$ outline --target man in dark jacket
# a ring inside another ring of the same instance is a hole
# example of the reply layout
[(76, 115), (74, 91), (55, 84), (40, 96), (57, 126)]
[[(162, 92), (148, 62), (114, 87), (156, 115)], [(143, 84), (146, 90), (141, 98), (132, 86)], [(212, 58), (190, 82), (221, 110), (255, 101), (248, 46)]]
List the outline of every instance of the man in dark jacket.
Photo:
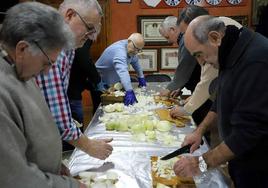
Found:
[(268, 145), (268, 79), (267, 75), (268, 69), (268, 40), (260, 34), (253, 32), (246, 28), (239, 29), (234, 26), (225, 26), (223, 22), (219, 19), (211, 16), (201, 16), (191, 22), (185, 34), (185, 42), (186, 46), (192, 55), (195, 56), (200, 63), (209, 63), (219, 68), (219, 81), (215, 111), (211, 111), (198, 128), (190, 135), (186, 137), (184, 144), (193, 144), (191, 151), (195, 150), (200, 143), (201, 137), (207, 129), (217, 121), (220, 135), (223, 140), (218, 146), (199, 157), (186, 157), (176, 163), (174, 167), (176, 175), (190, 176), (198, 174), (205, 171), (210, 168), (214, 168), (228, 161), (229, 163), (229, 171), (236, 188), (263, 187), (268, 187), (268, 165), (267, 161)]
[(82, 48), (78, 48), (75, 52), (75, 55), (73, 65), (72, 65), (70, 77), (68, 89), (68, 96), (72, 113), (72, 117), (80, 123), (84, 122), (83, 121), (82, 96), (82, 92), (85, 90), (89, 90), (91, 94), (93, 106), (93, 112), (95, 112), (97, 108), (100, 103), (100, 98), (101, 92), (97, 90), (97, 85), (101, 80), (100, 76), (96, 69), (95, 65), (90, 56), (90, 48), (92, 44), (92, 40), (88, 40)]

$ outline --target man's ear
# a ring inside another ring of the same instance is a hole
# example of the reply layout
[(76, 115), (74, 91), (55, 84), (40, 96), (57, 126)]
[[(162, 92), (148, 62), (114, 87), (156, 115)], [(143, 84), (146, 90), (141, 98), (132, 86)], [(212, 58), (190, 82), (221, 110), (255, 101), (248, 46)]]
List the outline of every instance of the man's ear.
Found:
[(24, 58), (26, 50), (27, 50), (28, 47), (29, 49), (29, 45), (30, 46), (28, 42), (24, 41), (19, 41), (16, 46), (15, 52), (16, 62), (19, 62)]
[(210, 44), (211, 42), (211, 44), (216, 46), (220, 46), (221, 44), (222, 35), (218, 32), (216, 31), (210, 31), (208, 34), (208, 40)]
[(64, 19), (68, 24), (70, 20), (71, 20), (74, 15), (76, 15), (75, 11), (73, 9), (69, 8), (69, 10), (68, 8), (64, 15)]

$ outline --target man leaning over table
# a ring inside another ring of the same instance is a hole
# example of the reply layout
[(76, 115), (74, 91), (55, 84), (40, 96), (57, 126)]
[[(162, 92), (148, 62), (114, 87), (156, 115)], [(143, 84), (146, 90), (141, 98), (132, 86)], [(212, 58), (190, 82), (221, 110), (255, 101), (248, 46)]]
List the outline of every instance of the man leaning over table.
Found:
[[(212, 81), (218, 77), (218, 69), (216, 69), (213, 65), (202, 62), (198, 62), (201, 67), (201, 71), (200, 82), (197, 84), (195, 89), (191, 96), (188, 98), (183, 107), (181, 106), (177, 106), (170, 111), (170, 115), (173, 117), (178, 117), (190, 115), (203, 104), (208, 103), (204, 106), (207, 106), (207, 112), (209, 110), (213, 100), (211, 102), (210, 99), (213, 98), (209, 92), (209, 87)], [(240, 29), (242, 25), (236, 21), (232, 19), (227, 17), (222, 16), (218, 18), (223, 21), (226, 26), (229, 25), (234, 25)], [(183, 16), (179, 16), (178, 22), (181, 27), (182, 32), (184, 33), (192, 19), (189, 19), (189, 21), (185, 22), (187, 18)], [(184, 14), (182, 10), (181, 15)], [(206, 100), (210, 100), (208, 101), (206, 103)]]
[(62, 150), (60, 135), (52, 116), (40, 90), (33, 78), (41, 72), (46, 74), (54, 63), (62, 48), (68, 49), (73, 47), (73, 34), (69, 27), (57, 10), (44, 4), (33, 2), (19, 3), (7, 11), (0, 34), (0, 104), (0, 119), (1, 123), (0, 138), (0, 176), (1, 188), (46, 188), (50, 187), (61, 188), (85, 188), (85, 184), (81, 184), (76, 180), (66, 176), (60, 175)]
[(107, 47), (100, 57), (96, 63), (96, 67), (99, 72), (100, 73), (103, 85), (107, 85), (110, 86), (118, 82), (122, 82), (121, 83), (126, 92), (124, 99), (124, 105), (131, 105), (138, 102), (134, 93), (128, 69), (128, 65), (130, 64), (138, 74), (139, 87), (146, 87), (146, 82), (143, 73), (142, 68), (139, 63), (137, 54), (142, 51), (142, 49), (145, 45), (143, 37), (140, 33), (134, 33), (130, 35), (128, 39), (118, 41)]
[(200, 144), (202, 135), (207, 131), (209, 127), (218, 124), (219, 132), (223, 141), (213, 149), (198, 157), (184, 157), (174, 165), (174, 170), (177, 175), (182, 176), (194, 176), (227, 162), (229, 163), (229, 173), (233, 181), (236, 188), (250, 188), (255, 187), (259, 188), (268, 187), (268, 165), (267, 161), (268, 145), (268, 102), (267, 98), (268, 92), (268, 79), (267, 75), (268, 67), (268, 42), (267, 38), (244, 27), (240, 29), (232, 25), (226, 27), (223, 22), (218, 18), (210, 16), (201, 16), (192, 21), (186, 31), (185, 36), (185, 45), (192, 55), (196, 57), (199, 62), (208, 63), (220, 69), (219, 70), (217, 98), (212, 109), (204, 120), (194, 132), (186, 137), (183, 145), (192, 143), (191, 152), (195, 150)]
[[(66, 51), (67, 50), (62, 50), (55, 63), (47, 75), (41, 74), (36, 79), (37, 84), (39, 85), (46, 100), (52, 114), (59, 129), (63, 140), (82, 150), (91, 156), (101, 159), (107, 158), (112, 152), (112, 146), (107, 143), (113, 139), (96, 140), (98, 139), (90, 139), (82, 133), (73, 120), (71, 114), (69, 101), (67, 95), (68, 83), (70, 74), (70, 70), (73, 62), (74, 54), (74, 49)], [(96, 0), (64, 0), (59, 7), (59, 11), (64, 18), (65, 22), (69, 25), (75, 36), (76, 47), (82, 47), (85, 42), (88, 38), (92, 38), (100, 26), (102, 10), (99, 4)]]

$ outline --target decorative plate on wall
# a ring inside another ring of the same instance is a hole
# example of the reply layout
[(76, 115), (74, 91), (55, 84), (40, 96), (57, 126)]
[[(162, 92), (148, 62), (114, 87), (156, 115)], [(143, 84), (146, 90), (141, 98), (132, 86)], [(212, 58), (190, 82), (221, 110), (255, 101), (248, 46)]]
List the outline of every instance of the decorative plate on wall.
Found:
[(165, 3), (170, 6), (177, 6), (180, 2), (182, 0), (165, 0)]
[(207, 3), (211, 5), (219, 5), (220, 4), (222, 0), (206, 0)]
[(203, 0), (185, 0), (187, 4), (192, 5), (196, 5), (200, 4)]
[(230, 4), (235, 5), (237, 5), (241, 3), (243, 1), (241, 0), (227, 0)]

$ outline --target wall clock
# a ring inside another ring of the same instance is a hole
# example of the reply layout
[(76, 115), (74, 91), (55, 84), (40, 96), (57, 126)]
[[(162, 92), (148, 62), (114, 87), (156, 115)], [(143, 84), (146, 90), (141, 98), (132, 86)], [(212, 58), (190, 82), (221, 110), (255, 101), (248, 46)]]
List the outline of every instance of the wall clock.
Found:
[(222, 0), (206, 0), (207, 3), (211, 5), (219, 5), (220, 4)]
[(180, 2), (182, 0), (165, 0), (165, 3), (170, 6), (177, 6)]
[(192, 4), (195, 5), (199, 4), (204, 0), (185, 0), (187, 4), (192, 5)]
[(239, 4), (243, 1), (241, 0), (227, 0), (230, 4), (235, 5)]

